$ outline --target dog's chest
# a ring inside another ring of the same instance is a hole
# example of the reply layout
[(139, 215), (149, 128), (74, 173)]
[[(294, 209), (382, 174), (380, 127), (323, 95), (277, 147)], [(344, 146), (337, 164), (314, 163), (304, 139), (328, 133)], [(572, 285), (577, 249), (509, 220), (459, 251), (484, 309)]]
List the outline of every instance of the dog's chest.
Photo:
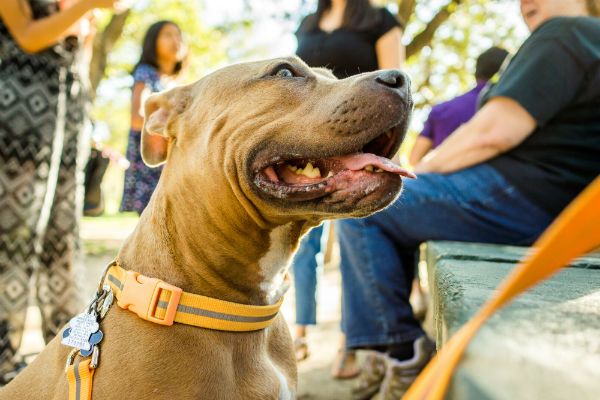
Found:
[(268, 302), (271, 304), (278, 300), (289, 287), (289, 283), (285, 279), (292, 253), (292, 244), (290, 238), (292, 227), (292, 223), (277, 227), (270, 232), (269, 239), (270, 241), (268, 250), (259, 261), (259, 265), (263, 280), (260, 285), (261, 290), (265, 293)]
[(279, 382), (279, 391), (277, 400), (294, 400), (294, 392), (289, 388), (288, 381), (284, 374), (273, 364), (271, 360), (267, 357), (268, 362), (275, 373)]

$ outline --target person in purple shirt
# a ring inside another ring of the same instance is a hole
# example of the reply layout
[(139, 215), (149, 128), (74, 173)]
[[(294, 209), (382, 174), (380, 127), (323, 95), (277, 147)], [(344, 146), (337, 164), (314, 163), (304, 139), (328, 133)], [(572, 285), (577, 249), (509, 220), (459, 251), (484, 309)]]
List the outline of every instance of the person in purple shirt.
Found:
[(416, 165), (428, 152), (436, 147), (461, 125), (469, 120), (476, 113), (478, 95), (493, 76), (497, 73), (508, 54), (506, 50), (495, 46), (485, 51), (477, 58), (475, 76), (477, 84), (473, 89), (448, 101), (435, 105), (432, 109), (422, 131), (417, 138), (409, 156), (410, 165)]

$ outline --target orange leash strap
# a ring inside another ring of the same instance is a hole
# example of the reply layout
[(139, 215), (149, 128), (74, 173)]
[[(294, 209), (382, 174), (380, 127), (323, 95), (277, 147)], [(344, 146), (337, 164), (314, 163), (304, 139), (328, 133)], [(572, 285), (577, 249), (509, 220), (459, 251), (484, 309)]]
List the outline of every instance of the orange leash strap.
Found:
[(71, 365), (67, 369), (67, 377), (69, 385), (69, 400), (91, 400), (92, 384), (92, 379), (94, 372), (94, 368), (90, 368), (91, 359), (83, 360)]
[(536, 242), (533, 246), (537, 251), (531, 253), (526, 259), (521, 261), (508, 277), (504, 279), (493, 296), (485, 303), (474, 317), (457, 332), (443, 347), (433, 360), (429, 363), (402, 399), (407, 400), (443, 400), (454, 371), (466, 347), (477, 331), (492, 314), (519, 294), (552, 275), (574, 258), (591, 251), (600, 246), (600, 177), (598, 177), (564, 210)]

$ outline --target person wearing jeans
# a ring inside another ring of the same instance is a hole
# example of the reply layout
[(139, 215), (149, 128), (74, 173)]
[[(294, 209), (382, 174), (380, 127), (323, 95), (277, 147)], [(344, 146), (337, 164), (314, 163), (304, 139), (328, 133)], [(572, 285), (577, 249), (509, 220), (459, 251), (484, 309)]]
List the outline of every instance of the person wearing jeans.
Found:
[(328, 231), (328, 222), (314, 228), (302, 238), (297, 252), (294, 257), (293, 269), (296, 301), (296, 324), (305, 328), (308, 325), (316, 325), (316, 320), (317, 302), (316, 298), (317, 280), (319, 265), (323, 265), (322, 242), (322, 238), (327, 238), (327, 235), (323, 235), (324, 231)]
[(408, 299), (419, 243), (429, 240), (449, 240), (524, 245), (532, 244), (564, 207), (600, 173), (600, 19), (589, 16), (599, 16), (599, 0), (565, 2), (560, 0), (521, 0), (521, 13), (532, 33), (512, 59), (496, 84), (483, 97), (481, 107), (471, 120), (460, 127), (415, 167), (419, 179), (405, 181), (402, 195), (390, 207), (365, 219), (337, 221), (336, 228), (340, 242), (343, 291), (344, 330), (348, 347), (374, 349), (353, 391), (353, 399), (368, 399), (378, 392), (377, 400), (400, 399), (427, 363), (433, 349), (414, 317)]
[(410, 342), (425, 334), (414, 316), (408, 302), (415, 265), (418, 260), (418, 246), (426, 240), (449, 240), (526, 245), (531, 244), (553, 219), (552, 215), (535, 205), (520, 193), (489, 165), (482, 164), (453, 174), (445, 175), (433, 173), (420, 175), (418, 180), (406, 180), (401, 197), (390, 209), (367, 218), (337, 221), (338, 237), (343, 261), (340, 266), (344, 291), (353, 294), (344, 297), (343, 307), (345, 316), (343, 331), (347, 334), (347, 347), (362, 347), (375, 344), (382, 345)]
[[(402, 25), (387, 8), (374, 6), (369, 0), (318, 0), (316, 11), (303, 18), (296, 32), (298, 43), (296, 54), (311, 67), (326, 67), (339, 79), (344, 79), (357, 74), (382, 69), (399, 68), (404, 61), (405, 51), (401, 41), (403, 29)], [(336, 378), (352, 378), (358, 374), (355, 353), (346, 348), (342, 334), (339, 350), (332, 366), (332, 375)], [(298, 325), (296, 339), (297, 358), (305, 357), (306, 347), (302, 345), (303, 326)]]
[[(307, 338), (307, 326), (316, 325), (318, 277), (322, 271), (327, 243), (330, 236), (330, 222), (326, 220), (323, 224), (310, 230), (301, 240), (298, 250), (294, 256), (293, 267), (295, 294), (296, 322), (294, 344), (297, 361), (304, 361), (310, 354)], [(341, 334), (338, 355), (340, 362), (334, 363), (332, 370), (333, 377), (341, 379), (352, 378), (358, 375), (359, 371), (356, 365), (356, 355), (354, 351), (346, 348), (345, 343), (345, 336)], [(340, 323), (343, 327), (343, 313)]]

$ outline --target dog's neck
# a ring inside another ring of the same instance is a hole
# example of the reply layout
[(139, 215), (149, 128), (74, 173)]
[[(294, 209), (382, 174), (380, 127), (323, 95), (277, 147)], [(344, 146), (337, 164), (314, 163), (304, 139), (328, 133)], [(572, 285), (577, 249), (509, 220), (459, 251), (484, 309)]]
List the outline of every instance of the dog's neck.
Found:
[(163, 191), (157, 190), (142, 215), (136, 228), (123, 245), (119, 254), (119, 261), (124, 268), (134, 270), (148, 276), (158, 278), (180, 287), (185, 291), (234, 302), (257, 305), (272, 304), (278, 300), (289, 284), (284, 279), (289, 262), (304, 228), (304, 223), (290, 223), (286, 225), (273, 226), (269, 229), (261, 228), (242, 208), (227, 210), (227, 215), (221, 215), (223, 207), (209, 208), (206, 204), (187, 201), (182, 203), (195, 205), (186, 209), (176, 198), (166, 197)]

